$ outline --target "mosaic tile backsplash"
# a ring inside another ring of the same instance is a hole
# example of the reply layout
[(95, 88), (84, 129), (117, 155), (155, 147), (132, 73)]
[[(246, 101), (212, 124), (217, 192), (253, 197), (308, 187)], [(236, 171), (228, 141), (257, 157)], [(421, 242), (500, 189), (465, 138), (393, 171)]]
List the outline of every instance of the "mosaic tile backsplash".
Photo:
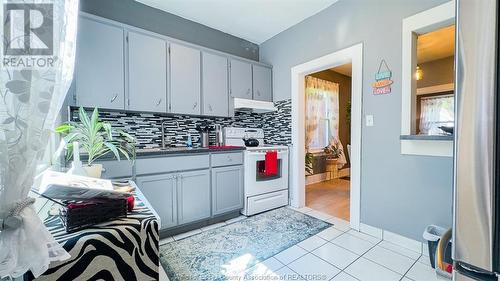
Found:
[[(259, 114), (240, 112), (236, 112), (234, 117), (227, 118), (223, 117), (196, 117), (184, 115), (174, 115), (128, 112), (110, 111), (100, 110), (100, 119), (111, 123), (113, 127), (119, 128), (127, 132), (136, 137), (137, 143), (137, 149), (161, 147), (161, 126), (162, 122), (167, 121), (165, 128), (166, 141), (167, 139), (172, 146), (186, 146), (187, 137), (189, 132), (193, 140), (193, 146), (199, 146), (199, 134), (196, 130), (196, 126), (206, 121), (209, 125), (219, 124), (225, 127), (231, 126), (236, 127), (261, 128), (264, 129), (265, 139), (266, 144), (275, 144), (284, 145), (291, 144), (291, 99), (275, 102), (275, 105), (279, 109), (274, 112)], [(78, 119), (77, 109), (73, 109), (70, 119), (77, 121)], [(210, 141), (212, 144), (215, 140), (215, 136), (211, 132)]]

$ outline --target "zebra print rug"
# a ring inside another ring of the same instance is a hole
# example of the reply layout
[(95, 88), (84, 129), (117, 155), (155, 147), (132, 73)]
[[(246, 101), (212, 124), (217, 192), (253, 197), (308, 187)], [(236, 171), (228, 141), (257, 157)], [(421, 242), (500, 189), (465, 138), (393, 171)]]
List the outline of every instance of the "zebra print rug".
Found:
[(331, 226), (331, 224), (288, 208), (281, 208), (251, 217), (246, 219), (177, 241), (160, 246), (160, 261), (170, 281), (185, 280), (233, 280), (245, 270), (266, 259), (310, 237)]

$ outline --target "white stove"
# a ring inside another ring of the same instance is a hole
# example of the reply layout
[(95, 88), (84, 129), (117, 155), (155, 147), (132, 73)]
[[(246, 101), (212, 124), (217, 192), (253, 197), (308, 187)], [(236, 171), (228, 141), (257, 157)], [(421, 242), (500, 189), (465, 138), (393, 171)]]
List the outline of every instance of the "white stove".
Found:
[[(262, 129), (253, 128), (228, 127), (224, 129), (224, 137), (225, 145), (241, 146), (245, 146), (243, 139), (253, 138), (259, 140), (259, 146), (255, 147), (247, 147), (244, 153), (244, 208), (241, 213), (247, 216), (252, 215), (283, 206), (288, 205), (288, 147), (281, 145), (268, 145), (264, 144), (264, 133)], [(268, 151), (277, 151), (278, 161), (278, 172), (274, 175), (268, 175), (264, 172), (265, 164), (265, 156)]]

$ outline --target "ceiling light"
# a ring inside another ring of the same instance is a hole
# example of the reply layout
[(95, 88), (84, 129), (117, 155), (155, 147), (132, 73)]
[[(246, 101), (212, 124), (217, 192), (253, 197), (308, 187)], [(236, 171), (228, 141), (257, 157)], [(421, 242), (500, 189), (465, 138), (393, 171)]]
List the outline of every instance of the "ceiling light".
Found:
[(417, 65), (415, 74), (415, 78), (418, 82), (418, 80), (422, 80), (423, 78), (423, 71), (420, 67), (420, 66)]

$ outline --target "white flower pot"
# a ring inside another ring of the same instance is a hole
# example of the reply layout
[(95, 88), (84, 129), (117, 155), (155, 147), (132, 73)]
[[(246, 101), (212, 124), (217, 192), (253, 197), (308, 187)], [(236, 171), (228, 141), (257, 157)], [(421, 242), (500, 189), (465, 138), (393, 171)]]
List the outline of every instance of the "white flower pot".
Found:
[(97, 178), (101, 178), (101, 175), (103, 167), (102, 164), (92, 164), (90, 165), (84, 165), (83, 167), (89, 177)]

